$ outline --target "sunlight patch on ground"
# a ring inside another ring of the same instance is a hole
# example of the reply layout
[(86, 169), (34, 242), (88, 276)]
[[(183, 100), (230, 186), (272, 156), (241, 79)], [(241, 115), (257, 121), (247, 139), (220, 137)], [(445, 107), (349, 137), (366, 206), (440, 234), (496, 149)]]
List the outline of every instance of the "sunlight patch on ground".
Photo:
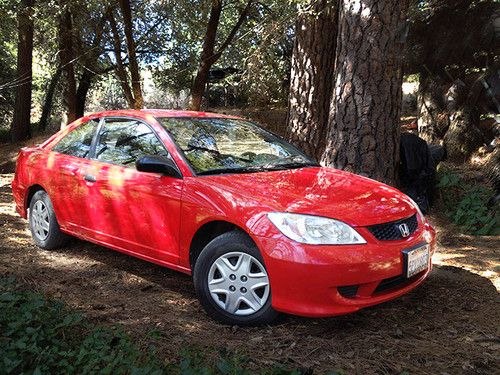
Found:
[(44, 261), (46, 261), (52, 268), (56, 268), (62, 270), (73, 270), (77, 267), (79, 269), (84, 266), (91, 266), (97, 264), (96, 262), (88, 259), (81, 255), (76, 256), (66, 253), (61, 253), (61, 254), (48, 251), (39, 250), (39, 255), (41, 255)]
[[(453, 254), (449, 254), (436, 252), (433, 257), (432, 261), (434, 265), (443, 266), (452, 266), (459, 267), (466, 270), (481, 276), (487, 278), (491, 281), (498, 291), (500, 291), (500, 274), (496, 271), (500, 269), (500, 262), (485, 262), (489, 265), (486, 269), (483, 267), (477, 267), (473, 265), (459, 261), (464, 255), (457, 253)], [(471, 251), (475, 251), (472, 248)]]

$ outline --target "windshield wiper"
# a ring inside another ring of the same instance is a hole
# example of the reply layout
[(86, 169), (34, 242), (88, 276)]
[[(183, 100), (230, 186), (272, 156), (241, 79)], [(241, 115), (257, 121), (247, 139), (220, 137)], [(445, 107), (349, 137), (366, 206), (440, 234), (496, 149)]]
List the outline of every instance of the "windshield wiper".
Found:
[(314, 162), (287, 162), (289, 163), (270, 164), (263, 166), (267, 170), (272, 170), (291, 169), (295, 169), (309, 167), (317, 167), (321, 166), (318, 163)]
[(197, 175), (211, 175), (215, 174), (234, 173), (252, 173), (269, 170), (269, 169), (265, 168), (262, 166), (252, 166), (254, 167), (249, 167), (223, 168), (207, 170), (199, 172), (197, 172)]

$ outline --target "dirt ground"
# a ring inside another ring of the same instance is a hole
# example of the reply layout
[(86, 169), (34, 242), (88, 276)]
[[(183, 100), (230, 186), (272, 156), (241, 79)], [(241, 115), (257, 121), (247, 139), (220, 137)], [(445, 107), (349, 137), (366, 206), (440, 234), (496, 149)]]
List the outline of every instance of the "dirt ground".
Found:
[(308, 319), (284, 315), (271, 326), (245, 329), (220, 325), (208, 318), (197, 301), (190, 277), (86, 242), (75, 240), (66, 248), (55, 251), (44, 251), (34, 246), (26, 222), (15, 213), (10, 187), (13, 163), (9, 159), (15, 159), (15, 150), (4, 148), (0, 176), (0, 275), (16, 275), (19, 280), (84, 312), (90, 319), (100, 324), (121, 324), (142, 344), (154, 343), (165, 358), (175, 360), (181, 348), (193, 346), (213, 352), (225, 348), (249, 357), (254, 368), (264, 368), (278, 362), (292, 368), (314, 369), (314, 374), (322, 374), (329, 370), (355, 374), (399, 374), (406, 371), (411, 374), (500, 374), (500, 308), (498, 291), (500, 287), (500, 237), (473, 237), (458, 234), (446, 220), (431, 216), (431, 221), (439, 231), (439, 246), (434, 259), (434, 269), (428, 280), (413, 292), (394, 301), (345, 316), (325, 319)]

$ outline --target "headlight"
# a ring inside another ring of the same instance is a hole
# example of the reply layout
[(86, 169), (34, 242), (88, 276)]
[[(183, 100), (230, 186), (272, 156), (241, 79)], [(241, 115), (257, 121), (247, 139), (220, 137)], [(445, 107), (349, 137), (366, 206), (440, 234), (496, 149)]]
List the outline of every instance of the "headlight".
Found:
[(272, 212), (267, 214), (269, 219), (284, 235), (293, 240), (298, 242), (307, 244), (328, 245), (365, 244), (365, 240), (358, 232), (348, 225), (342, 222), (332, 219), (323, 217), (307, 215), (287, 213)]

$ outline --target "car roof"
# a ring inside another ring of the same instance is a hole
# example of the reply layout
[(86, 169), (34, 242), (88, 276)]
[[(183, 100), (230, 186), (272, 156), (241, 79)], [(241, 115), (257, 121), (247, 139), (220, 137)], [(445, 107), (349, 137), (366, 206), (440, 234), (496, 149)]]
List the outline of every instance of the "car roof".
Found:
[[(65, 128), (66, 130), (63, 135), (64, 135), (71, 131), (76, 127), (81, 125), (85, 122), (92, 119), (98, 119), (104, 117), (129, 117), (149, 121), (155, 118), (177, 118), (181, 117), (190, 118), (220, 118), (243, 119), (241, 117), (217, 113), (197, 111), (176, 110), (156, 109), (144, 109), (140, 110), (126, 109), (122, 109), (118, 110), (110, 110), (93, 113), (81, 118), (70, 124)], [(59, 141), (61, 132), (58, 132), (41, 144), (40, 147), (46, 147), (52, 145), (55, 141)]]
[(183, 117), (206, 118), (229, 118), (238, 119), (241, 117), (217, 113), (199, 111), (176, 110), (158, 109), (145, 109), (139, 110), (125, 109), (123, 110), (112, 110), (95, 113), (94, 116), (98, 117), (121, 116), (128, 116), (133, 117), (144, 118), (148, 115), (153, 116), (158, 118), (171, 117)]

